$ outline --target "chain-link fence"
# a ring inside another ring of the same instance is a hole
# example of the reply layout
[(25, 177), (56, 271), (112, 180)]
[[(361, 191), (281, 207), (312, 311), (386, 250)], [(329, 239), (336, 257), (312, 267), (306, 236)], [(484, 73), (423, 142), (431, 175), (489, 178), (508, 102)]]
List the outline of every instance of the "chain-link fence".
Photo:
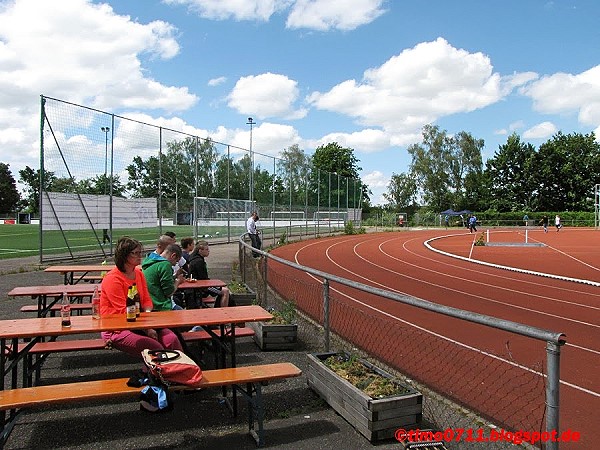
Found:
[[(267, 306), (267, 289), (278, 299), (294, 302), (299, 312), (316, 327), (309, 335), (323, 351), (344, 350), (370, 358), (408, 380), (428, 397), (423, 412), (425, 419), (439, 430), (480, 428), (490, 424), (510, 430), (557, 430), (558, 416), (558, 371), (560, 348), (564, 343), (564, 335), (507, 321), (430, 303), (413, 297), (400, 295), (347, 280), (286, 261), (265, 252), (259, 263), (251, 257), (248, 248), (241, 242), (240, 255), (244, 278), (256, 289), (263, 306)], [(496, 340), (486, 339), (489, 350), (482, 350), (462, 344), (402, 319), (404, 311), (416, 307), (432, 321), (444, 321), (448, 327), (459, 328), (466, 321), (477, 324), (482, 333), (492, 327), (509, 332)], [(539, 341), (538, 351), (525, 360), (516, 360), (510, 349), (511, 341), (525, 338)], [(370, 306), (377, 297), (395, 300), (399, 307), (393, 316)], [(511, 445), (486, 441), (486, 448), (506, 448)], [(479, 448), (480, 443), (461, 442), (457, 448)], [(549, 441), (546, 448), (552, 448)]]
[[(40, 179), (38, 199), (40, 223), (40, 261), (48, 260), (58, 253), (72, 258), (111, 255), (113, 246), (119, 236), (127, 234), (151, 245), (167, 226), (180, 237), (191, 236), (231, 242), (245, 230), (245, 222), (252, 210), (259, 211), (263, 231), (275, 237), (288, 236), (300, 227), (318, 234), (341, 228), (350, 220), (359, 224), (363, 187), (360, 181), (312, 167), (311, 158), (297, 147), (285, 149), (246, 149), (215, 141), (207, 136), (199, 136), (144, 122), (147, 116), (127, 118), (42, 95), (40, 131)], [(242, 209), (239, 202), (247, 202)]]

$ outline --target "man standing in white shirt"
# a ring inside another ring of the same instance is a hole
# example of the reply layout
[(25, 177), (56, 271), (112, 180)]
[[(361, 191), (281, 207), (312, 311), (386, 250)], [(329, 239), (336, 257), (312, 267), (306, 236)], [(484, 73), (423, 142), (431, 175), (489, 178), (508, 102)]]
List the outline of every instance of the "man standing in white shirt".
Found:
[[(253, 248), (257, 249), (261, 249), (262, 243), (259, 234), (259, 230), (257, 229), (256, 222), (260, 219), (256, 211), (253, 211), (251, 216), (247, 219), (247, 231), (250, 237)], [(253, 257), (260, 257), (260, 254), (256, 252), (253, 252)]]

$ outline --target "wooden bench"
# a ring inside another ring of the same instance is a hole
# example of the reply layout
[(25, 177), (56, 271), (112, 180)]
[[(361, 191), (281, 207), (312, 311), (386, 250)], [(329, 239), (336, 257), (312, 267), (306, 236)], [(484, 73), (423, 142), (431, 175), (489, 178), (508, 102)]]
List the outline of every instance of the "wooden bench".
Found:
[(105, 277), (102, 275), (85, 275), (81, 277), (78, 279), (81, 281), (92, 283), (100, 282)]
[[(91, 311), (92, 306), (91, 302), (87, 302), (79, 303), (71, 303), (71, 311), (80, 314), (86, 311)], [(38, 305), (25, 305), (20, 308), (20, 312), (27, 313), (38, 313)], [(57, 303), (51, 306), (48, 310), (53, 318), (60, 311), (61, 305)], [(202, 302), (204, 306), (214, 305), (216, 299), (209, 296), (202, 299)]]
[[(71, 313), (75, 312), (80, 315), (85, 311), (91, 310), (92, 305), (89, 301), (85, 303), (71, 303)], [(25, 305), (20, 308), (20, 312), (27, 313), (38, 313), (38, 305)], [(57, 315), (55, 314), (60, 311), (62, 305), (56, 304), (51, 306), (48, 310), (52, 318)]]
[[(231, 386), (247, 399), (249, 414), (249, 431), (255, 440), (258, 446), (264, 445), (264, 431), (263, 427), (264, 409), (262, 394), (262, 385), (270, 381), (300, 376), (302, 371), (292, 363), (275, 363), (269, 364), (210, 370), (204, 371), (201, 389), (212, 387), (224, 387)], [(36, 407), (68, 403), (74, 401), (108, 399), (139, 396), (141, 389), (127, 386), (127, 378), (112, 379), (30, 387), (0, 391), (0, 411), (13, 410), (29, 407)], [(189, 390), (190, 388), (171, 386), (170, 391)], [(1, 424), (3, 433), (6, 424)], [(255, 431), (255, 424), (259, 425)]]
[[(105, 341), (100, 338), (85, 339), (56, 340), (45, 342), (40, 342), (36, 343), (29, 349), (26, 363), (23, 368), (24, 372), (24, 379), (27, 378), (29, 386), (33, 384), (33, 375), (35, 372), (35, 379), (36, 385), (41, 376), (41, 367), (48, 354), (92, 350), (100, 350), (108, 348)], [(206, 330), (192, 331), (180, 333), (186, 343), (209, 341), (213, 338)], [(241, 328), (235, 327), (235, 338), (248, 337), (254, 336), (255, 332), (249, 328)], [(12, 353), (11, 348), (4, 348), (5, 354), (10, 358)], [(29, 344), (25, 342), (19, 344), (19, 351), (21, 351)], [(220, 330), (218, 329), (213, 331), (219, 338), (221, 334)], [(33, 356), (38, 356), (34, 363)]]

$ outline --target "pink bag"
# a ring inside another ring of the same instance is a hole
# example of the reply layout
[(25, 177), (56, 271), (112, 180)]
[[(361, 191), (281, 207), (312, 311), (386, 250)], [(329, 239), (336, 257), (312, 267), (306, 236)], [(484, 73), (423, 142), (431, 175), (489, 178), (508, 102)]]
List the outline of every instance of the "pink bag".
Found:
[(177, 350), (154, 350), (144, 349), (142, 353), (143, 360), (152, 375), (166, 385), (182, 385), (192, 387), (200, 387), (201, 381), (203, 376), (201, 368), (190, 358), (181, 351)]

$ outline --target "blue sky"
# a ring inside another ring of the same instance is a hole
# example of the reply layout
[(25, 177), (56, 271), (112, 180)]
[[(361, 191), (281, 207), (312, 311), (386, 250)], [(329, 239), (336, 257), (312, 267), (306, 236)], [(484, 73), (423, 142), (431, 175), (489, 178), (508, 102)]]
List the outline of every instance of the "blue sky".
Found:
[(296, 143), (309, 155), (320, 145), (335, 141), (356, 151), (363, 181), (371, 187), (373, 204), (381, 203), (391, 174), (405, 172), (410, 161), (406, 148), (420, 141), (422, 126), (432, 122), (451, 134), (464, 130), (485, 141), (484, 159), (491, 156), (513, 131), (536, 147), (558, 132), (600, 133), (600, 2), (593, 0), (452, 0), (142, 0), (85, 1), (0, 0), (0, 161), (8, 163), (17, 179), (19, 168), (39, 166), (39, 94), (47, 95), (246, 148), (250, 145), (247, 118), (254, 117), (253, 149), (272, 156)]

